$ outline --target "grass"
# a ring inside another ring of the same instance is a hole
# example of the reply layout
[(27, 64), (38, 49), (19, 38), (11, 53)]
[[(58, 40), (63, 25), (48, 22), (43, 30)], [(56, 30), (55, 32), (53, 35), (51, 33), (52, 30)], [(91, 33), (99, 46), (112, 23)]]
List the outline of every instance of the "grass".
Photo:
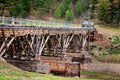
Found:
[[(114, 35), (110, 34), (108, 34), (109, 38), (109, 39), (112, 43), (112, 45), (111, 46), (103, 47), (99, 47), (99, 45), (95, 45), (99, 48), (95, 48), (97, 49), (97, 52), (92, 51), (94, 52), (92, 52), (95, 58), (100, 61), (104, 62), (115, 63), (120, 63), (120, 26), (119, 28), (117, 27), (112, 26), (108, 25), (103, 25), (105, 24), (98, 23), (99, 27), (104, 28), (105, 28), (106, 31), (108, 31), (106, 29), (108, 29), (109, 32), (109, 30), (114, 33), (116, 33)], [(93, 50), (92, 48), (91, 50)]]
[(115, 80), (113, 79), (117, 80), (115, 79), (119, 80), (120, 78), (120, 76), (112, 73), (98, 72), (92, 72), (84, 70), (83, 71), (82, 69), (81, 74), (86, 75), (93, 79), (95, 78), (105, 80)]
[(117, 34), (116, 35), (120, 36), (120, 27), (116, 27), (109, 25), (99, 24), (98, 23), (99, 27), (111, 30), (115, 31)]
[(115, 74), (112, 74), (108, 73), (110, 74), (106, 73), (94, 72), (84, 71), (86, 70), (81, 70), (81, 75), (85, 75), (89, 77), (83, 78), (78, 79), (69, 77), (65, 78), (67, 77), (56, 76), (41, 74), (33, 72), (30, 72), (24, 71), (13, 66), (7, 63), (0, 62), (0, 80), (92, 80), (105, 79), (109, 79), (107, 80), (112, 79), (120, 79), (120, 76), (119, 76)]
[(108, 54), (104, 55), (98, 55), (94, 54), (93, 56), (99, 61), (103, 62), (112, 63), (120, 63), (120, 55), (118, 54), (106, 55)]
[(33, 72), (30, 72), (24, 71), (13, 66), (7, 63), (5, 63), (1, 61), (0, 62), (0, 80), (94, 80), (92, 79), (82, 78), (78, 79), (69, 77), (68, 78), (59, 76), (55, 76), (42, 74)]

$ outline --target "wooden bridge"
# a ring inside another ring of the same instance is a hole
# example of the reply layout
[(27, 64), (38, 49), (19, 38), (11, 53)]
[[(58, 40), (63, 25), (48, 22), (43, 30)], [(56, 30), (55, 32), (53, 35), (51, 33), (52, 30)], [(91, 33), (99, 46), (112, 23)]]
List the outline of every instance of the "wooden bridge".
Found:
[[(73, 26), (73, 24), (67, 23), (66, 24), (58, 22), (52, 22), (38, 21), (28, 20), (25, 24), (25, 20), (19, 20), (12, 18), (11, 19), (3, 17), (0, 17), (0, 23), (1, 21), (0, 28), (0, 57), (2, 57), (6, 59), (19, 60), (37, 60), (42, 59), (44, 63), (45, 62), (51, 64), (53, 67), (53, 61), (55, 64), (54, 60), (55, 60), (54, 58), (50, 59), (53, 60), (52, 62), (48, 59), (49, 57), (55, 57), (59, 58), (61, 58), (56, 60), (60, 61), (64, 61), (64, 64), (74, 62), (72, 61), (79, 62), (79, 60), (68, 60), (70, 59), (65, 60), (67, 56), (68, 57), (76, 57), (73, 55), (78, 55), (77, 58), (80, 54), (84, 54), (81, 52), (88, 52), (89, 50), (89, 43), (95, 40), (94, 35), (95, 28), (93, 26), (89, 25), (84, 25), (84, 27), (80, 26), (76, 27), (77, 26)], [(45, 56), (45, 57), (48, 57), (48, 58), (42, 58)], [(58, 66), (56, 65), (54, 64), (54, 66)], [(43, 57), (40, 57), (41, 56)], [(49, 60), (46, 60), (47, 59)]]

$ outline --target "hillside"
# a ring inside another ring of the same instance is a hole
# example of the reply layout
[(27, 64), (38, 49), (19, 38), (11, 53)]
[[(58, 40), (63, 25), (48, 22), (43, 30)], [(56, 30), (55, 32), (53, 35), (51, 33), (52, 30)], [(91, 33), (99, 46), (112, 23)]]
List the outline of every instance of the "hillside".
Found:
[[(24, 71), (20, 69), (19, 69), (16, 67), (11, 65), (11, 64), (4, 62), (3, 63), (0, 59), (0, 80), (85, 80), (83, 79), (69, 78), (61, 77), (57, 76), (47, 75), (37, 73)], [(86, 79), (89, 80), (91, 79)], [(91, 80), (93, 80), (92, 78)]]
[(51, 18), (53, 20), (64, 21), (79, 22), (82, 18), (82, 20), (89, 19), (100, 20), (102, 23), (107, 24), (115, 25), (115, 26), (119, 27), (120, 21), (119, 16), (120, 18), (120, 0), (87, 0), (48, 0), (16, 0), (18, 1), (12, 0), (1, 0), (0, 3), (0, 15), (12, 16), (17, 17), (27, 18), (36, 19), (42, 19), (49, 20)]
[[(95, 27), (98, 33), (103, 36), (103, 40), (99, 41), (91, 42), (90, 45), (90, 49), (92, 57), (92, 63), (86, 63), (81, 66), (81, 73), (80, 71), (81, 76), (80, 78), (76, 77), (68, 77), (56, 76), (52, 74), (44, 74), (32, 72), (25, 71), (14, 66), (8, 63), (3, 61), (0, 58), (0, 80), (92, 80), (103, 79), (107, 80), (114, 79), (120, 79), (120, 29), (120, 0), (1, 0), (0, 3), (0, 16), (4, 15), (10, 17), (12, 16), (19, 19), (25, 19), (40, 20), (44, 22), (45, 21), (61, 22), (65, 25), (64, 21), (65, 22), (72, 24), (76, 24), (77, 27), (82, 25), (80, 24), (85, 20), (91, 20), (95, 23)], [(6, 46), (5, 44), (5, 48), (7, 49)], [(43, 38), (42, 43), (44, 39), (45, 38)], [(2, 44), (1, 40), (0, 44)], [(9, 23), (9, 20), (5, 20), (8, 21)], [(22, 38), (18, 38), (21, 39), (22, 41)], [(17, 52), (18, 51), (14, 52), (17, 53)], [(24, 46), (27, 47), (29, 46)], [(5, 52), (8, 53), (10, 52)]]
[(3, 63), (0, 59), (0, 80), (90, 80), (105, 79), (120, 79), (120, 76), (115, 74), (105, 73), (101, 72), (103, 73), (99, 72), (90, 72), (82, 70), (81, 73), (81, 77), (80, 79), (76, 78), (72, 78), (68, 77), (68, 78), (57, 76), (48, 75), (42, 74), (31, 72), (24, 71), (20, 69), (19, 69), (16, 67), (11, 65), (11, 64), (4, 62)]

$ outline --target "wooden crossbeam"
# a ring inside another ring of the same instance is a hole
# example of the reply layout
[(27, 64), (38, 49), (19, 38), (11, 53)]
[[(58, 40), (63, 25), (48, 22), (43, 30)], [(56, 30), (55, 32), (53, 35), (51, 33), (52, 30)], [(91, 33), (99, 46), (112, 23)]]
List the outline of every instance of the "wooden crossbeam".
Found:
[(39, 49), (39, 54), (40, 56), (42, 52), (44, 47), (45, 47), (45, 46), (47, 42), (50, 37), (50, 36), (49, 34), (45, 40), (45, 36), (43, 34), (42, 37), (41, 43)]
[(8, 47), (9, 49), (9, 47), (13, 41), (14, 41), (15, 37), (12, 37), (10, 41), (8, 43), (5, 49), (4, 48), (0, 55), (1, 58), (2, 56), (5, 52), (7, 49)]
[(83, 37), (82, 48), (84, 52), (84, 48), (86, 44), (87, 40), (86, 40), (88, 36), (89, 35), (84, 35)]
[(22, 42), (19, 40), (20, 45), (21, 45), (24, 52), (26, 53), (26, 51)]
[(5, 44), (8, 38), (5, 38), (5, 39), (1, 47), (0, 48), (0, 54), (1, 52), (5, 46)]
[(66, 47), (68, 47), (74, 36), (74, 34), (71, 35), (73, 36), (69, 36), (66, 44)]
[(33, 43), (34, 37), (33, 35), (32, 42), (28, 40), (27, 36), (28, 37), (27, 35), (26, 37), (25, 37), (27, 42), (30, 47), (31, 50), (34, 55), (35, 53), (35, 52), (33, 48)]
[(68, 35), (66, 36), (65, 34), (63, 37), (63, 54), (66, 54), (66, 49), (69, 45), (69, 44), (73, 38), (74, 36), (74, 34), (70, 35), (72, 36)]

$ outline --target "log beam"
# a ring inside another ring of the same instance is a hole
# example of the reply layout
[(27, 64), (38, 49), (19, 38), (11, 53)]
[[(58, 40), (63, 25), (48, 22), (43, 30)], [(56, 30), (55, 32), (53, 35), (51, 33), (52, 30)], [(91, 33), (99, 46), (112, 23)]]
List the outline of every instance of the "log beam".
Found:
[(12, 37), (10, 41), (7, 43), (6, 44), (6, 48), (2, 50), (1, 54), (0, 52), (0, 57), (2, 57), (2, 56), (9, 47), (13, 41), (14, 41), (15, 37)]

